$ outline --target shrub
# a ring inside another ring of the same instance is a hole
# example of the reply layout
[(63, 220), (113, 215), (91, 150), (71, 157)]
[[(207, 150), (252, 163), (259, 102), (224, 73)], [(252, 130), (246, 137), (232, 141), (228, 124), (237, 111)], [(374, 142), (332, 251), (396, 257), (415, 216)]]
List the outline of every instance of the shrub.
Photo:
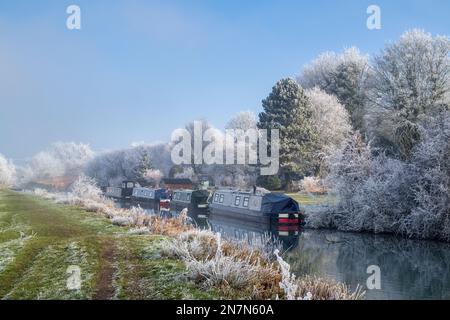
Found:
[(257, 185), (269, 190), (279, 190), (281, 187), (281, 180), (276, 176), (259, 176), (257, 180)]

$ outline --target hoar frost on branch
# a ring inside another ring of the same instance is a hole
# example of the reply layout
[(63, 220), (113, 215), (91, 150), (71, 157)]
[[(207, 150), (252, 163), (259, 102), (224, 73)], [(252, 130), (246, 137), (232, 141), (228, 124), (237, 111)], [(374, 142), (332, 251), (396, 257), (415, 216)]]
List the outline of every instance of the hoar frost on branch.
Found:
[(342, 149), (329, 159), (330, 174), (327, 180), (338, 200), (334, 206), (311, 211), (308, 215), (307, 223), (311, 227), (331, 227), (345, 231), (387, 233), (399, 234), (414, 238), (450, 241), (450, 121), (450, 114), (445, 112), (421, 128), (422, 141), (414, 150), (410, 160), (403, 161), (387, 157), (384, 153), (375, 155), (370, 147), (366, 145), (358, 135), (354, 135), (349, 138)]
[(352, 130), (348, 113), (343, 105), (339, 103), (336, 97), (328, 94), (317, 87), (306, 90), (306, 94), (312, 106), (312, 123), (318, 135), (318, 148), (316, 151), (319, 161), (318, 166), (322, 166), (322, 160), (341, 147), (342, 144), (351, 131)]
[(87, 162), (91, 160), (95, 155), (88, 145), (80, 143), (66, 142), (58, 142), (51, 145), (51, 147), (44, 151), (42, 151), (35, 155), (23, 170), (22, 174), (24, 182), (33, 181), (66, 175), (77, 175), (82, 172)]
[(5, 158), (1, 153), (0, 156), (0, 189), (10, 187), (14, 185), (16, 181), (16, 169), (13, 163)]
[(404, 159), (409, 158), (414, 148), (420, 141), (419, 125), (442, 108), (449, 109), (450, 99), (450, 38), (442, 36), (434, 36), (421, 30), (412, 30), (407, 32), (396, 42), (390, 44), (375, 58), (372, 68), (372, 78), (367, 105), (368, 114), (366, 116), (370, 138), (379, 146)]
[(152, 179), (157, 178), (155, 182), (159, 182), (160, 178), (156, 176), (157, 171), (162, 175), (168, 172), (171, 166), (170, 149), (168, 145), (164, 144), (156, 145), (141, 145), (131, 148), (104, 153), (99, 155), (89, 162), (85, 171), (86, 175), (95, 178), (100, 185), (118, 185), (124, 180), (132, 180), (137, 181), (142, 184), (147, 184), (147, 179), (146, 175), (150, 174)]
[(311, 89), (317, 87), (329, 94), (335, 95), (340, 103), (345, 106), (350, 116), (353, 128), (361, 131), (364, 127), (364, 106), (366, 99), (366, 90), (368, 79), (370, 75), (369, 60), (368, 56), (361, 54), (357, 48), (353, 47), (345, 50), (342, 54), (337, 54), (333, 52), (328, 52), (321, 55), (309, 65), (305, 66), (301, 74), (297, 79), (301, 86), (307, 89)]

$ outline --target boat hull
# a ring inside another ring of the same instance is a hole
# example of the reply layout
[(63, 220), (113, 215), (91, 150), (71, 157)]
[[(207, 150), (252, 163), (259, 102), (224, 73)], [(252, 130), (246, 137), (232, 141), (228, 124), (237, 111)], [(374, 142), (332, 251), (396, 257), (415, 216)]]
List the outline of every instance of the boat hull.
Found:
[(205, 215), (209, 213), (208, 206), (204, 204), (198, 204), (200, 205), (190, 203), (180, 202), (179, 202), (172, 200), (170, 203), (170, 210), (172, 211), (181, 212), (182, 210), (186, 208), (188, 209), (188, 213), (197, 214), (205, 214)]
[(211, 217), (222, 218), (234, 219), (238, 219), (242, 221), (253, 223), (257, 223), (263, 225), (270, 225), (271, 220), (270, 216), (266, 215), (261, 212), (248, 210), (243, 210), (239, 208), (225, 207), (222, 208), (217, 206), (211, 205), (210, 208), (210, 213)]

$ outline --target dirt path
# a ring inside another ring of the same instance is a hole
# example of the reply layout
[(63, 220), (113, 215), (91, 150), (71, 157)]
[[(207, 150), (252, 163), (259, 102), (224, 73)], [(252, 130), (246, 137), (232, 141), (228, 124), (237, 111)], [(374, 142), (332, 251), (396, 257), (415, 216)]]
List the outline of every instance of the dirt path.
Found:
[(99, 273), (97, 286), (97, 290), (93, 296), (93, 300), (107, 300), (115, 298), (115, 289), (113, 284), (114, 280), (114, 276), (117, 270), (115, 266), (116, 258), (116, 252), (117, 248), (112, 240), (108, 240), (103, 243), (102, 247), (102, 251), (100, 256), (101, 262), (101, 267)]
[[(161, 257), (160, 246), (165, 237), (153, 235), (132, 235), (127, 228), (112, 225), (111, 221), (99, 215), (72, 206), (62, 205), (24, 193), (0, 190), (0, 299), (55, 300), (95, 299), (99, 300), (118, 299), (193, 299), (217, 297), (215, 292), (206, 292), (184, 278), (185, 266), (181, 261)], [(73, 266), (78, 267), (81, 284), (81, 289), (70, 289), (68, 282), (70, 275), (67, 270)]]

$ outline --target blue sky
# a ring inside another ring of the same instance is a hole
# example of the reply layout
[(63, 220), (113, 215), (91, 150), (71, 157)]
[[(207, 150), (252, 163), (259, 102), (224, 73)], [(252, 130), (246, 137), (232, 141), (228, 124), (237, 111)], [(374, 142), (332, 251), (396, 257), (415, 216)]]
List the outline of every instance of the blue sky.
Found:
[[(213, 0), (205, 1), (122, 1), (100, 0), (46, 1), (0, 0), (0, 153), (19, 161), (57, 141), (71, 141), (88, 143), (97, 151), (128, 147), (132, 141), (169, 141), (172, 130), (194, 119), (205, 118), (221, 129), (235, 113), (244, 110), (261, 111), (261, 101), (279, 78), (297, 75), (303, 66), (325, 50), (340, 51), (346, 47), (357, 46), (363, 53), (376, 54), (386, 42), (395, 40), (407, 29), (417, 27), (436, 34), (450, 34), (450, 0), (412, 0), (381, 1), (377, 0), (255, 1)], [(380, 5), (382, 12), (382, 30), (370, 31), (366, 28), (366, 8), (372, 4)], [(66, 7), (72, 4), (80, 5), (82, 29), (70, 31), (66, 27)]]

